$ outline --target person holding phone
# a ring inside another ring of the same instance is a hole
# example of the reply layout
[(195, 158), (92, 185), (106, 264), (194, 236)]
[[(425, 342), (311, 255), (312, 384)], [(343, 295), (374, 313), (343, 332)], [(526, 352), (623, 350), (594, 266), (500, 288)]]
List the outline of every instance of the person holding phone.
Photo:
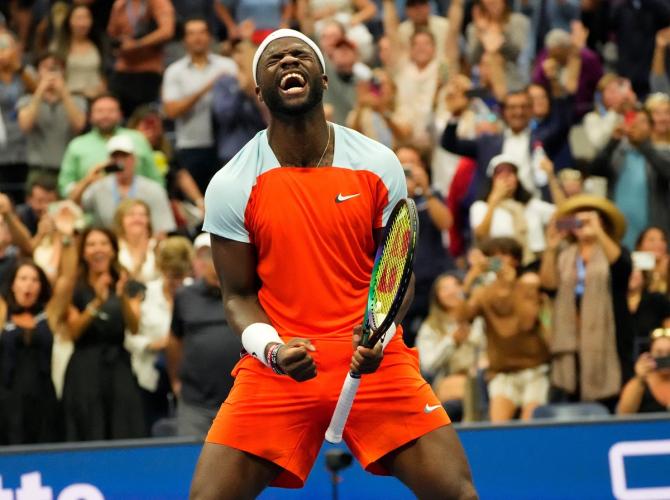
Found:
[[(511, 237), (490, 239), (483, 248), (488, 258), (486, 267), (479, 267), (479, 272), (493, 273), (495, 277), (491, 283), (477, 287), (457, 309), (456, 319), (461, 322), (469, 322), (480, 316), (484, 317), (489, 369), (493, 376), (488, 385), (490, 401), (490, 418), (492, 422), (504, 422), (512, 419), (517, 411), (521, 409), (521, 419), (530, 420), (535, 408), (547, 402), (549, 391), (549, 365), (550, 355), (546, 339), (545, 327), (540, 320), (543, 302), (539, 278), (535, 272), (523, 272), (521, 266), (523, 250), (520, 244)], [(466, 282), (473, 282), (472, 274), (466, 278)]]
[(606, 147), (586, 169), (586, 174), (604, 176), (608, 181), (608, 196), (624, 214), (628, 223), (628, 228), (622, 243), (629, 249), (633, 247), (637, 237), (648, 225), (657, 225), (666, 231), (670, 230), (670, 213), (667, 209), (667, 201), (670, 197), (670, 150), (659, 147), (652, 142), (652, 121), (649, 112), (645, 110), (637, 110), (631, 117), (629, 123), (618, 127)]
[(650, 350), (641, 354), (635, 365), (635, 376), (624, 386), (617, 408), (617, 414), (627, 414), (670, 411), (670, 328), (657, 328), (650, 335), (651, 343)]
[(108, 228), (113, 226), (115, 212), (122, 201), (128, 199), (140, 199), (149, 206), (151, 214), (151, 225), (155, 234), (175, 231), (176, 225), (167, 194), (164, 188), (156, 182), (135, 173), (136, 163), (135, 146), (133, 140), (125, 134), (120, 134), (111, 138), (107, 144), (109, 160), (91, 169), (82, 180), (78, 182), (70, 192), (69, 198), (82, 206), (85, 211), (92, 214), (95, 224)]
[[(555, 294), (551, 338), (553, 399), (557, 401), (599, 401), (613, 410), (621, 386), (632, 374), (633, 330), (627, 302), (627, 295), (631, 264), (629, 252), (619, 243), (626, 229), (625, 218), (619, 209), (605, 198), (584, 194), (571, 197), (558, 206), (555, 217), (548, 226), (546, 235), (547, 247), (543, 254), (540, 269), (541, 287)], [(575, 218), (572, 229), (560, 229), (558, 221), (566, 217)]]
[(668, 241), (667, 234), (662, 228), (655, 226), (648, 226), (638, 237), (635, 247), (636, 252), (647, 254), (648, 256), (647, 260), (653, 261), (652, 266), (644, 270), (649, 274), (647, 283), (647, 287), (650, 292), (658, 292), (666, 295), (670, 290), (670, 274), (669, 270), (670, 260), (670, 255), (668, 252)]

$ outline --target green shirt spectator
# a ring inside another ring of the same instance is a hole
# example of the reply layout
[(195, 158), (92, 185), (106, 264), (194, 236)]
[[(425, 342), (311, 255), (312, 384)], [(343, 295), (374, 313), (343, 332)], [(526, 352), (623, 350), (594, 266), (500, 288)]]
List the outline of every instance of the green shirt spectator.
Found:
[(140, 132), (120, 127), (122, 117), (118, 100), (110, 95), (103, 95), (94, 100), (91, 105), (91, 131), (72, 140), (67, 147), (60, 170), (58, 181), (59, 191), (63, 196), (67, 196), (75, 183), (83, 179), (90, 169), (108, 160), (106, 144), (111, 137), (118, 134), (131, 136), (135, 147), (137, 162), (136, 173), (165, 185), (164, 181), (155, 164), (152, 149), (148, 142)]

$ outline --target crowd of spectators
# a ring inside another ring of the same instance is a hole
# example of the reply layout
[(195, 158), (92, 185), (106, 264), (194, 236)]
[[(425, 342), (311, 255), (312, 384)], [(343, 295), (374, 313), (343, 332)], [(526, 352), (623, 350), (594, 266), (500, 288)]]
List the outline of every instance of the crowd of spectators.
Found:
[(596, 402), (619, 414), (670, 409), (670, 2), (660, 0), (11, 0), (0, 5), (0, 444), (141, 437), (167, 433), (203, 437), (232, 384), (231, 371), (240, 353), (240, 342), (227, 325), (207, 234), (200, 234), (208, 179), (268, 123), (268, 110), (256, 99), (251, 63), (255, 48), (274, 28), (293, 27), (313, 38), (324, 51), (329, 85), (324, 101), (328, 119), (356, 130), (394, 149), (403, 167), (409, 195), (416, 201), (422, 228), (415, 266), (417, 296), (403, 324), (404, 341), (417, 349), (422, 372), (456, 421), (530, 419), (538, 406), (559, 402)]

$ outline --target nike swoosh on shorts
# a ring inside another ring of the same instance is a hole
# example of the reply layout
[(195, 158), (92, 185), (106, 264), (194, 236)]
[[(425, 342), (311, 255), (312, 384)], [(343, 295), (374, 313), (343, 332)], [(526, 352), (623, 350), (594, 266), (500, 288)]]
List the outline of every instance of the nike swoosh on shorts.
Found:
[(442, 407), (442, 405), (435, 405), (433, 406), (426, 404), (423, 411), (425, 412), (423, 413), (430, 413), (436, 410), (437, 409)]

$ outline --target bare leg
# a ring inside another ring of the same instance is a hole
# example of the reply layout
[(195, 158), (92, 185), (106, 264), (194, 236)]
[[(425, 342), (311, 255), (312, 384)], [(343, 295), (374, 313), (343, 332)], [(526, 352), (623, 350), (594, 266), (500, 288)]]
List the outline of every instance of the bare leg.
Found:
[(532, 420), (533, 411), (539, 406), (540, 406), (539, 403), (532, 402), (527, 404), (522, 408), (521, 419), (524, 420)]
[(201, 452), (196, 468), (191, 486), (190, 499), (196, 500), (252, 499), (257, 497), (279, 473), (280, 468), (271, 462), (236, 449), (223, 445), (211, 443), (205, 443)]
[(456, 374), (445, 377), (438, 385), (436, 393), (441, 402), (452, 400), (463, 400), (465, 392), (467, 377), (461, 374)]
[(388, 470), (412, 490), (419, 499), (444, 499), (465, 500), (476, 499), (477, 495), (473, 485), (470, 470), (462, 447), (455, 431), (451, 425), (447, 425), (434, 430), (414, 441), (397, 449), (384, 457), (380, 461)]
[(516, 405), (510, 400), (501, 396), (496, 396), (491, 399), (489, 413), (490, 411), (490, 418), (491, 422), (505, 422), (510, 420), (513, 418), (516, 411)]

